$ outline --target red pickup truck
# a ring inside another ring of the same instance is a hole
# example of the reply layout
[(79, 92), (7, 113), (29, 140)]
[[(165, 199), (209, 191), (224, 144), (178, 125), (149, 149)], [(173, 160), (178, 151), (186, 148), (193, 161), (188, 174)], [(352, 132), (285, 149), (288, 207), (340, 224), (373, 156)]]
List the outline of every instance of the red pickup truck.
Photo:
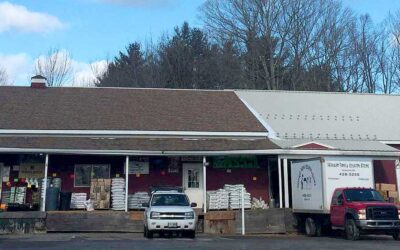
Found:
[(385, 202), (380, 193), (373, 189), (369, 188), (336, 188), (331, 201), (330, 212), (327, 216), (308, 216), (305, 220), (305, 224), (306, 234), (310, 236), (316, 236), (320, 234), (322, 227), (326, 227), (330, 224), (332, 229), (344, 230), (346, 238), (350, 240), (357, 240), (361, 234), (383, 234), (392, 235), (395, 240), (400, 240), (400, 208), (394, 204)]

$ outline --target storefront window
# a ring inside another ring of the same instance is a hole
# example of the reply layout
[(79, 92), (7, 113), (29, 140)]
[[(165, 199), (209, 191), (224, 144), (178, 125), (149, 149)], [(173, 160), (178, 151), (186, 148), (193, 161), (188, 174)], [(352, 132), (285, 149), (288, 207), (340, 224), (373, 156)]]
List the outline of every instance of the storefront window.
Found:
[(88, 187), (90, 186), (91, 178), (98, 179), (106, 179), (110, 178), (110, 165), (75, 165), (75, 179), (74, 186), (77, 187)]

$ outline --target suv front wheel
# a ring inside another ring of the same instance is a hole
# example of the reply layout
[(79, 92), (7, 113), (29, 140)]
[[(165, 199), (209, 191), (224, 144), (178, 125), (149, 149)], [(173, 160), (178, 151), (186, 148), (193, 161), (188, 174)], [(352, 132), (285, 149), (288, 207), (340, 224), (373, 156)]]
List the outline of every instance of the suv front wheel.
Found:
[(399, 230), (393, 233), (393, 239), (397, 241), (400, 241), (400, 230)]
[(145, 228), (144, 226), (144, 237), (148, 238), (149, 239), (153, 238), (153, 232), (149, 231), (146, 226)]
[(189, 238), (190, 238), (194, 239), (195, 237), (195, 231), (193, 230), (194, 231), (189, 231), (185, 232), (185, 235)]

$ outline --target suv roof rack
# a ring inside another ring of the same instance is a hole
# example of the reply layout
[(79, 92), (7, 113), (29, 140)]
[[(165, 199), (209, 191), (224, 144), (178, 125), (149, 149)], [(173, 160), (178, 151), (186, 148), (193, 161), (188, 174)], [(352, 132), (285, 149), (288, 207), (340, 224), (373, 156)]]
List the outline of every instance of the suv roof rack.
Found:
[(153, 193), (161, 191), (171, 192), (173, 191), (181, 193), (183, 193), (183, 189), (182, 187), (174, 186), (152, 186), (150, 189), (151, 193)]

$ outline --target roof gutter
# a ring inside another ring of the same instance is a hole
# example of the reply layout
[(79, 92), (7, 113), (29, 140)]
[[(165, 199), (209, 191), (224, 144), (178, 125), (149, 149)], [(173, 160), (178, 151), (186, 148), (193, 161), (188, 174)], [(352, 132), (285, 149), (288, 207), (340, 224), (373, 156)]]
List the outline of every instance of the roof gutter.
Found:
[(350, 151), (328, 150), (289, 150), (281, 149), (259, 150), (238, 150), (216, 151), (156, 151), (134, 150), (100, 150), (66, 149), (48, 149), (30, 148), (32, 149), (24, 148), (0, 148), (0, 153), (37, 153), (60, 154), (73, 154), (106, 155), (141, 155), (160, 156), (164, 155), (171, 156), (185, 156), (190, 155), (195, 156), (199, 155), (203, 156), (226, 155), (283, 155), (316, 157), (323, 156), (368, 156), (385, 158), (387, 157), (397, 159), (400, 157), (400, 151)]
[(221, 132), (189, 131), (155, 131), (125, 130), (127, 131), (121, 130), (24, 130), (4, 129), (0, 129), (0, 135), (7, 136), (17, 135), (24, 136), (37, 136), (35, 135), (47, 136), (51, 135), (56, 136), (106, 136), (114, 137), (123, 136), (182, 136), (205, 137), (267, 137), (269, 132)]

